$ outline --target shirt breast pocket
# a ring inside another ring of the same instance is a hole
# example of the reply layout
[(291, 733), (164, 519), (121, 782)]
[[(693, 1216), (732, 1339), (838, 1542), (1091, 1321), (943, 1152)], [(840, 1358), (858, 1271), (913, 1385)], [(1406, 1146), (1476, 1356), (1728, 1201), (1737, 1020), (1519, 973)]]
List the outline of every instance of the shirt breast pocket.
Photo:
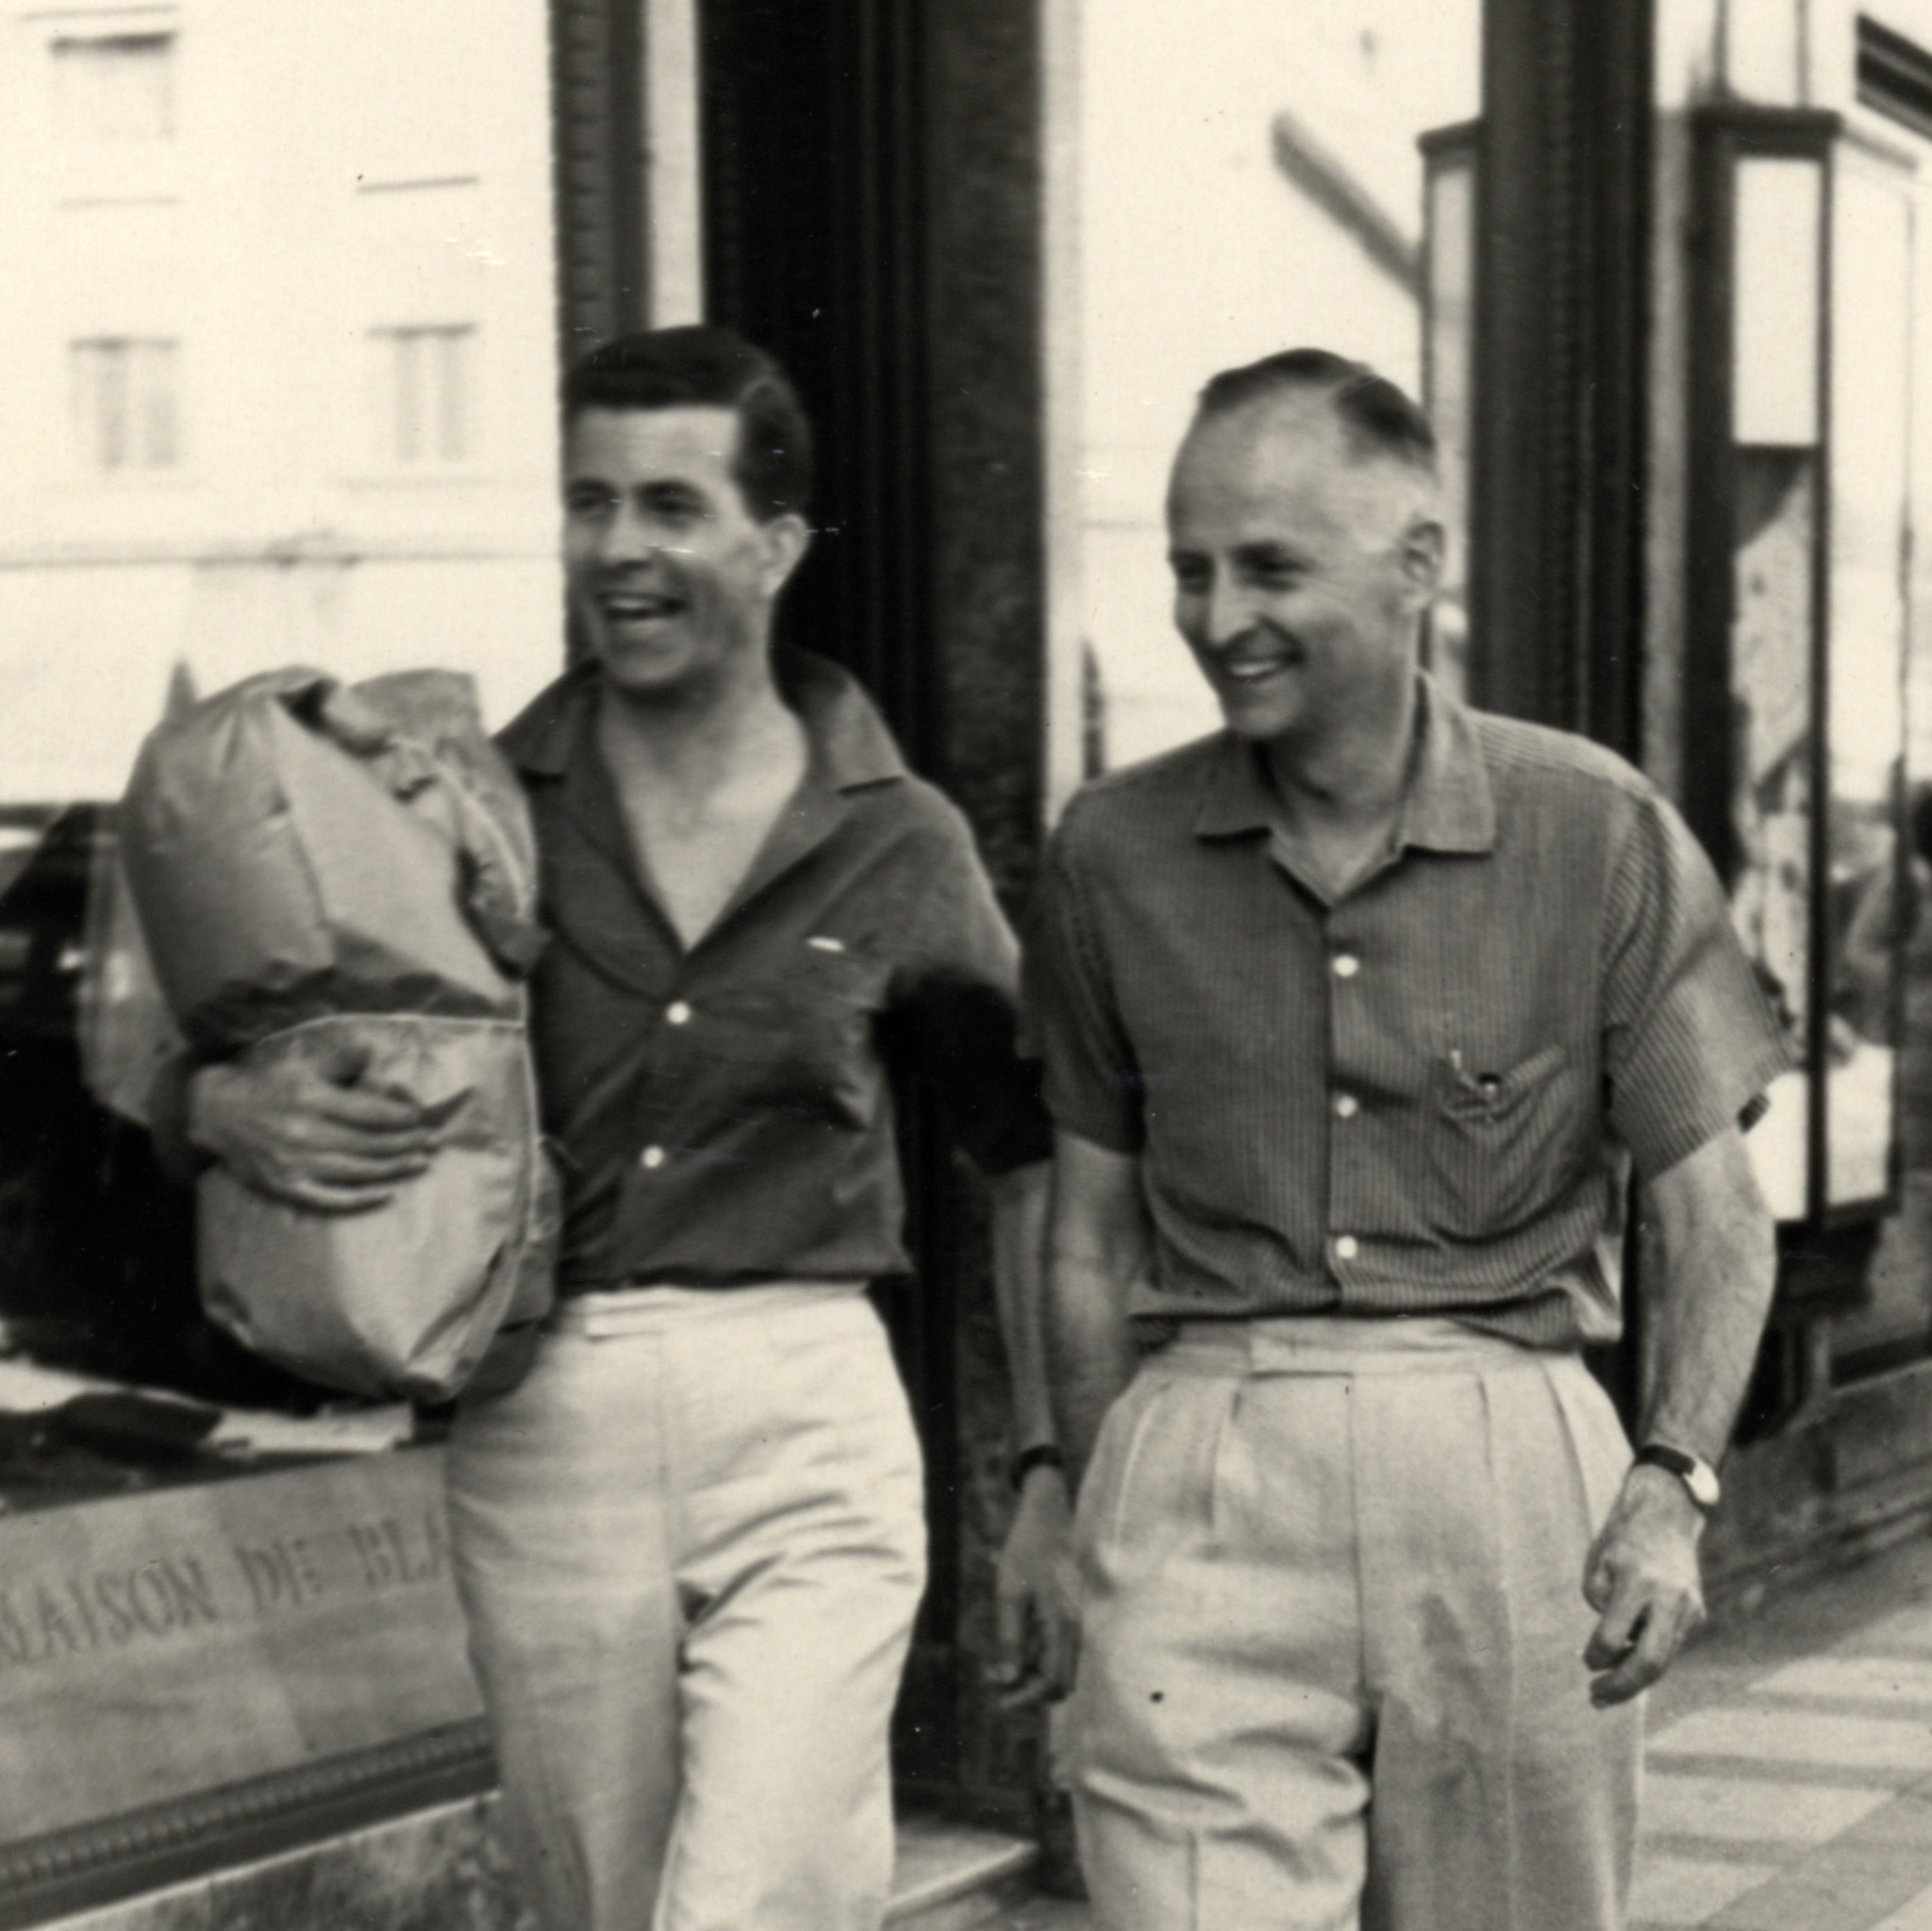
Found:
[(1498, 1074), (1471, 1070), (1455, 1055), (1435, 1063), (1426, 1122), (1433, 1219), (1442, 1233), (1457, 1239), (1498, 1238), (1524, 1224), (1561, 1196), (1574, 1175), (1582, 1127), (1580, 1087), (1575, 1059), (1561, 1042), (1546, 1046)]
[(803, 947), (779, 969), (718, 990), (708, 1001), (703, 1042), (728, 1110), (783, 1114), (797, 1122), (861, 1129), (873, 1124), (879, 1108), (883, 1079), (873, 1031), (890, 974), (886, 963), (849, 953), (825, 954)]

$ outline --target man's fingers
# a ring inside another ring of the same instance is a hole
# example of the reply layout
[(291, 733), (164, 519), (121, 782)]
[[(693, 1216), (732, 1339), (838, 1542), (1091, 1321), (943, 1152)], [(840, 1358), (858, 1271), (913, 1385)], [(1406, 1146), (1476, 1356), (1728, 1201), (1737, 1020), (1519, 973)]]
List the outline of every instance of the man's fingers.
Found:
[(378, 1187), (392, 1188), (424, 1173), (430, 1163), (427, 1154), (408, 1152), (369, 1153), (358, 1150), (316, 1149), (302, 1162), (300, 1174), (290, 1176), (300, 1182), (338, 1188)]
[(1598, 1707), (1612, 1706), (1636, 1697), (1661, 1678), (1701, 1616), (1693, 1600), (1674, 1590), (1645, 1601), (1619, 1655), (1598, 1655), (1594, 1640), (1585, 1658), (1591, 1668), (1602, 1671), (1591, 1683), (1591, 1701)]
[(371, 1211), (386, 1204), (394, 1194), (395, 1187), (388, 1185), (327, 1185), (312, 1181), (300, 1181), (275, 1190), (278, 1198), (308, 1210), (329, 1215), (348, 1215)]
[(1627, 1583), (1612, 1589), (1588, 1642), (1584, 1655), (1585, 1664), (1591, 1670), (1608, 1670), (1622, 1661), (1636, 1641), (1640, 1625), (1648, 1603), (1642, 1589)]
[(1009, 1585), (1003, 1575), (996, 1586), (996, 1656), (986, 1673), (989, 1681), (998, 1687), (1009, 1687), (1019, 1682), (1024, 1668), (1027, 1598), (1024, 1592)]
[(1592, 1545), (1586, 1559), (1583, 1581), (1583, 1593), (1588, 1606), (1601, 1614), (1607, 1609), (1614, 1589), (1614, 1581), (1609, 1565), (1605, 1559), (1605, 1540), (1601, 1535)]
[(312, 1109), (318, 1117), (373, 1133), (393, 1134), (434, 1133), (420, 1104), (406, 1094), (365, 1088), (343, 1088), (323, 1081), (316, 1083), (312, 1092)]
[(1080, 1631), (1077, 1616), (1064, 1611), (1049, 1618), (1046, 1624), (1041, 1668), (1042, 1687), (1047, 1699), (1058, 1701), (1072, 1692), (1076, 1673)]

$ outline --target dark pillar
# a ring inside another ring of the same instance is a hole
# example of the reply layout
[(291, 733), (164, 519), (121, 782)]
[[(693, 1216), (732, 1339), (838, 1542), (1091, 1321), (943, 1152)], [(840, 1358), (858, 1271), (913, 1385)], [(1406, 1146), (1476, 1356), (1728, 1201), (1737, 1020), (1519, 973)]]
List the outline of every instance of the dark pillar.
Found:
[(1472, 600), (1476, 697), (1489, 707), (1585, 731), (1634, 757), (1640, 745), (1641, 583), (1653, 0), (1488, 0), (1484, 26), (1484, 95), (1477, 276), (1476, 419), (1473, 492)]
[[(774, 350), (797, 377), (821, 435), (822, 481), (813, 550), (786, 601), (790, 638), (846, 663), (876, 694), (912, 761), (964, 807), (1009, 909), (1021, 904), (1040, 852), (1044, 731), (1044, 608), (1040, 63), (1036, 0), (978, 0), (970, 8), (927, 8), (893, 0), (703, 0), (706, 275), (711, 313)], [(902, 1777), (960, 1800), (1021, 1782), (977, 1675), (991, 1623), (989, 1546), (1004, 1511), (1005, 1377), (991, 1304), (982, 1201), (914, 1107), (908, 1124), (919, 1282), (890, 1301), (894, 1336), (926, 1444), (933, 1571), (902, 1710), (898, 1756)]]

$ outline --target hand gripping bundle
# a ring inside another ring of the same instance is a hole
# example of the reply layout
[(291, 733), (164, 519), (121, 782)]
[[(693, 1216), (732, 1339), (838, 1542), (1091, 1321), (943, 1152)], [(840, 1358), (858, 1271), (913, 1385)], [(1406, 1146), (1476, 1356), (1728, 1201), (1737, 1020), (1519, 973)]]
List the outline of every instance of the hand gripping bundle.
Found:
[(373, 1210), (338, 1216), (308, 1211), (251, 1190), (217, 1166), (199, 1179), (199, 1284), (208, 1316), (255, 1351), (321, 1383), (369, 1395), (446, 1399), (471, 1377), (500, 1328), (534, 1321), (549, 1305), (557, 1221), (556, 1189), (542, 1148), (525, 1027), (525, 977), (539, 953), (534, 842), (518, 782), (483, 734), (470, 680), (451, 673), (409, 673), (347, 688), (314, 671), (294, 669), (250, 678), (157, 728), (142, 749), (122, 810), (123, 858), (157, 974), (176, 1023), (203, 1058), (304, 1057), (340, 1083), (406, 1092), (441, 1123), (441, 1143), (427, 1170)]

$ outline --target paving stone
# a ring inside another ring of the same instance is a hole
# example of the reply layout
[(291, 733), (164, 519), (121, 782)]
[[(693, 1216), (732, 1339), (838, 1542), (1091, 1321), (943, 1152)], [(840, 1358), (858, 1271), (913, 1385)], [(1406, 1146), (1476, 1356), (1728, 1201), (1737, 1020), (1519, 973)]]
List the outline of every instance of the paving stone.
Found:
[(1840, 1841), (1819, 1850), (1724, 1909), (1712, 1921), (1713, 1931), (1869, 1931), (1917, 1895), (1924, 1887), (1927, 1874), (1923, 1852)]
[(1641, 1863), (1633, 1889), (1629, 1914), (1633, 1920), (1658, 1926), (1698, 1926), (1707, 1923), (1717, 1911), (1776, 1874), (1774, 1867), (1659, 1856)]
[(1874, 1931), (1932, 1931), (1932, 1887), (1907, 1901), (1902, 1907), (1886, 1918)]
[(1671, 1835), (1789, 1844), (1795, 1848), (1820, 1844), (1841, 1834), (1892, 1801), (1888, 1791), (1729, 1776), (1688, 1774), (1655, 1769), (1645, 1777), (1641, 1817), (1646, 1836)]
[(1866, 1654), (1841, 1654), (1814, 1656), (1786, 1666), (1752, 1685), (1753, 1695), (1793, 1696), (1880, 1703), (1890, 1706), (1907, 1704), (1932, 1708), (1932, 1658)]
[(1691, 1755), (1839, 1768), (1892, 1774), (1902, 1781), (1932, 1772), (1932, 1720), (1915, 1720), (1728, 1705), (1700, 1710), (1677, 1720), (1650, 1740), (1650, 1758), (1662, 1769), (1668, 1756)]

